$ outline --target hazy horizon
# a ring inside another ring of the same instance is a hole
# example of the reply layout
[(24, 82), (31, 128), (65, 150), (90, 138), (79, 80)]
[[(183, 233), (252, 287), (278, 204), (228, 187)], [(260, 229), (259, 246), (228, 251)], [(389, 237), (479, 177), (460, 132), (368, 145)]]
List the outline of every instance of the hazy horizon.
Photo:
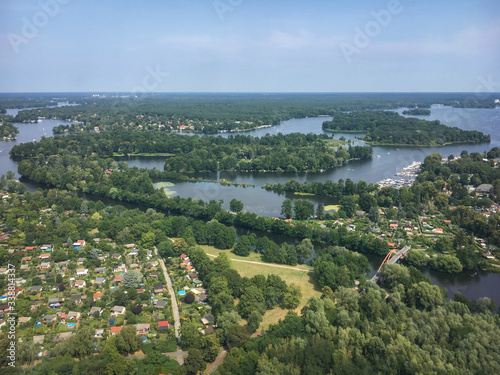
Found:
[(493, 0), (469, 2), (449, 0), (438, 1), (376, 0), (360, 3), (346, 1), (330, 2), (323, 0), (308, 3), (298, 0), (267, 2), (260, 0), (216, 0), (207, 2), (154, 0), (146, 3), (131, 1), (116, 1), (41, 0), (36, 2), (5, 0), (0, 5), (0, 93), (141, 93), (454, 93), (491, 92), (500, 91), (500, 77), (496, 71), (500, 57), (500, 2)]

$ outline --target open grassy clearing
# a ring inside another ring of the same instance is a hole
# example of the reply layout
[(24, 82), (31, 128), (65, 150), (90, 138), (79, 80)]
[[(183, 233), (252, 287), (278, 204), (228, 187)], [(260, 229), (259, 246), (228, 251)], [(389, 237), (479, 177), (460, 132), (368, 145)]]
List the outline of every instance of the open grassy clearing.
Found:
[(251, 252), (248, 257), (239, 256), (235, 254), (229, 250), (223, 250), (217, 249), (212, 246), (202, 245), (198, 246), (203, 249), (206, 253), (217, 256), (222, 252), (226, 253), (230, 259), (248, 261), (253, 261), (261, 263), (267, 267), (291, 267), (297, 269), (304, 270), (308, 271), (314, 269), (310, 266), (306, 265), (289, 266), (285, 265), (281, 265), (270, 263), (263, 262), (259, 253)]
[[(235, 261), (231, 262), (231, 267), (238, 271), (242, 277), (252, 277), (259, 274), (265, 275), (272, 274), (280, 276), (288, 285), (293, 283), (301, 288), (302, 294), (301, 305), (295, 310), (298, 314), (311, 296), (321, 296), (321, 290), (314, 280), (312, 273), (303, 270), (312, 270), (312, 267), (305, 265), (299, 265), (295, 267), (297, 269), (283, 268), (279, 265), (262, 262), (259, 254), (253, 252), (247, 257), (238, 256), (227, 250), (220, 250), (210, 246), (200, 246), (207, 254), (216, 255), (222, 252), (227, 253), (230, 259)], [(266, 312), (260, 327), (258, 331), (267, 329), (270, 324), (274, 324), (285, 317), (288, 311), (280, 308), (276, 308)], [(242, 262), (238, 260), (249, 261), (254, 261), (262, 264)]]

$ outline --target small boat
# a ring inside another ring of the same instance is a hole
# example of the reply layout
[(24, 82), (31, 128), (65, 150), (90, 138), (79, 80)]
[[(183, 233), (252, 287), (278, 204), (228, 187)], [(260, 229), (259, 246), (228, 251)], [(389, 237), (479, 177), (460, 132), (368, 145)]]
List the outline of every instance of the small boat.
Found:
[(377, 155), (377, 158), (381, 158), (381, 156), (379, 155)]

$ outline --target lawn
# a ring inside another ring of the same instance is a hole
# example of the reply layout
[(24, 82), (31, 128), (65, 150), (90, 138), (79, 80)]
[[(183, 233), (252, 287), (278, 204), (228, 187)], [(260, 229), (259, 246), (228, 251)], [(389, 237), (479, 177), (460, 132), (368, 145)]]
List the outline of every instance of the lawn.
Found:
[[(263, 264), (250, 263), (235, 261), (231, 262), (231, 267), (238, 271), (241, 276), (250, 278), (256, 275), (261, 274), (265, 275), (270, 274), (274, 274), (280, 276), (288, 285), (292, 283), (299, 286), (302, 292), (302, 299), (300, 305), (295, 311), (299, 313), (302, 308), (311, 296), (321, 296), (321, 291), (315, 282), (311, 273), (292, 269), (276, 267), (277, 265), (262, 262), (259, 254), (252, 252), (249, 257), (244, 257), (238, 256), (227, 250), (219, 250), (209, 246), (199, 246), (208, 254), (217, 255), (221, 252), (227, 253), (230, 259), (235, 260), (255, 261)], [(271, 324), (276, 323), (285, 316), (288, 311), (280, 308), (276, 308), (265, 313), (260, 329), (266, 329)], [(308, 270), (313, 268), (306, 265), (299, 265), (293, 268)]]

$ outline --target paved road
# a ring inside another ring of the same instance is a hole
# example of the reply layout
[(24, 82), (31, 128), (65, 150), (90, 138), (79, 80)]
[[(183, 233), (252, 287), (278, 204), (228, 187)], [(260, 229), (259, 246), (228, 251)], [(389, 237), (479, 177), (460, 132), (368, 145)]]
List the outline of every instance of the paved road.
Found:
[[(295, 267), (272, 264), (254, 261), (250, 261), (235, 259), (229, 259), (232, 261), (250, 263), (266, 266), (268, 266), (278, 268), (282, 268), (289, 269), (297, 271), (312, 273), (314, 272), (313, 270), (309, 270), (301, 269)], [(212, 257), (216, 257), (216, 255), (211, 254), (207, 253), (208, 256)]]
[(188, 352), (186, 351), (182, 351), (179, 347), (178, 350), (176, 352), (168, 353), (162, 353), (165, 355), (174, 359), (178, 361), (178, 363), (182, 366), (184, 363), (184, 357), (186, 357), (188, 356)]
[(174, 330), (175, 336), (178, 340), (180, 337), (180, 319), (177, 302), (175, 293), (173, 289), (171, 280), (166, 269), (164, 262), (160, 255), (158, 254), (156, 246), (154, 247), (154, 251), (159, 261), (161, 267), (163, 271), (164, 276), (167, 283), (167, 287), (171, 297), (172, 308), (174, 320)]

